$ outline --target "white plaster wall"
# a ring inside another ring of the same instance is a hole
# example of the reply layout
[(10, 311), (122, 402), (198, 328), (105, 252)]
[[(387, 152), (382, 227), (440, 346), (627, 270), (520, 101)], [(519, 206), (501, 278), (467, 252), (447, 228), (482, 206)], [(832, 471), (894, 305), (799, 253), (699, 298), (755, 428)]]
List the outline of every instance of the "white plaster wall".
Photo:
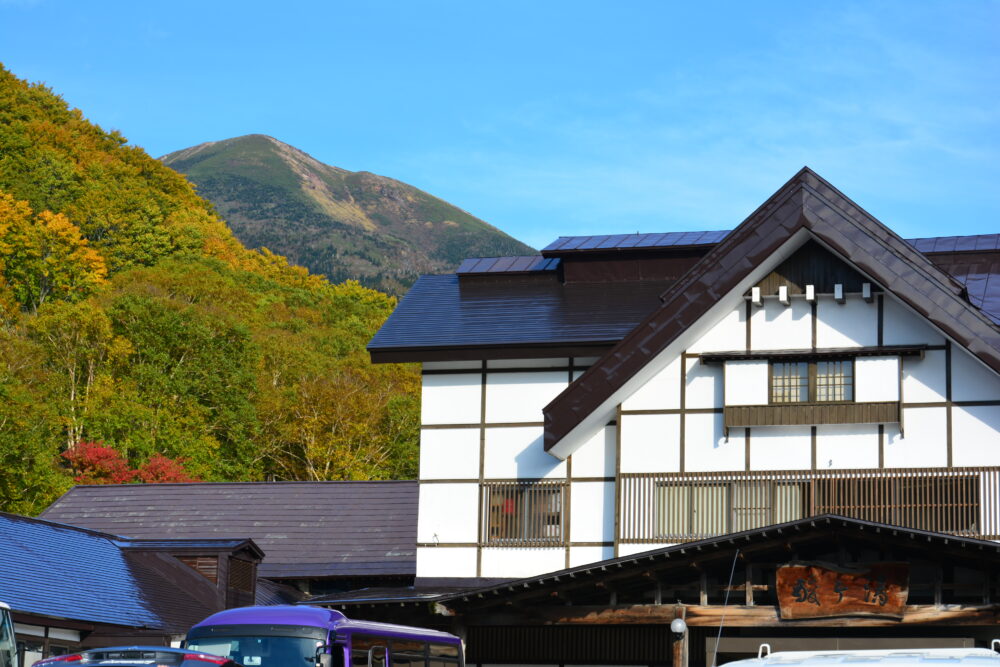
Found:
[(834, 348), (877, 345), (877, 305), (874, 299), (871, 303), (865, 302), (859, 295), (849, 295), (843, 304), (839, 304), (831, 297), (817, 297), (817, 348)]
[(765, 360), (754, 360), (752, 361), (729, 361), (725, 363), (725, 405), (768, 405), (768, 389), (769, 363)]
[(812, 334), (811, 305), (802, 299), (792, 300), (789, 306), (784, 306), (776, 300), (766, 300), (761, 307), (752, 306), (751, 321), (751, 330), (752, 350), (798, 349), (811, 348)]
[(614, 558), (614, 548), (610, 546), (598, 547), (570, 547), (570, 567), (575, 567)]
[(895, 425), (886, 425), (887, 435), (885, 458), (885, 467), (944, 467), (947, 463), (946, 409), (936, 408), (903, 408), (903, 429), (905, 437), (901, 437)]
[[(751, 429), (750, 446), (750, 470), (782, 470), (809, 469), (811, 465), (811, 428), (807, 426), (779, 426), (777, 427), (755, 427)], [(743, 435), (743, 429), (733, 428), (730, 432), (730, 440), (740, 440)]]
[(478, 538), (478, 500), (479, 488), (478, 483), (442, 483), (438, 484), (419, 484), (419, 495), (417, 541), (427, 543), (475, 543)]
[(927, 350), (922, 360), (918, 357), (906, 357), (902, 359), (903, 382), (903, 392), (902, 401), (907, 402), (938, 402), (946, 400), (946, 354), (944, 350)]
[(702, 364), (698, 358), (690, 358), (686, 360), (687, 367), (685, 403), (685, 408), (710, 408), (723, 406), (723, 373), (721, 365), (710, 365)]
[(621, 472), (675, 472), (680, 470), (680, 429), (680, 414), (657, 414), (655, 415), (622, 415)]
[(953, 465), (958, 466), (1000, 466), (1000, 406), (967, 406), (953, 408), (952, 415), (953, 437)]
[(422, 578), (426, 577), (443, 578), (476, 577), (476, 547), (418, 547), (416, 555), (416, 576)]
[(564, 371), (541, 371), (524, 373), (491, 373), (487, 375), (486, 398), (486, 422), (494, 423), (543, 422), (542, 408), (564, 389), (568, 386), (568, 373)]
[(584, 443), (572, 456), (572, 474), (573, 478), (586, 477), (615, 477), (615, 455), (616, 427), (608, 426), (596, 433), (594, 437)]
[(878, 468), (879, 462), (879, 447), (878, 424), (850, 424), (848, 425), (817, 425), (816, 460), (817, 469), (845, 469)]
[(671, 545), (671, 543), (653, 544), (635, 544), (627, 543), (619, 545), (619, 557), (629, 556), (649, 551), (660, 549)]
[(673, 409), (680, 408), (680, 377), (681, 359), (678, 355), (640, 389), (628, 397), (622, 404), (622, 410)]
[(484, 476), (489, 479), (530, 478), (560, 478), (566, 476), (566, 463), (545, 453), (543, 443), (543, 427), (495, 427), (486, 429), (485, 442)]
[(745, 444), (742, 429), (733, 429), (728, 442), (725, 441), (723, 433), (723, 416), (719, 414), (687, 414), (686, 419), (685, 441), (686, 463), (686, 470), (690, 472), (701, 471), (722, 471), (743, 470), (745, 465)]
[(481, 420), (481, 374), (468, 374), (426, 375), (422, 377), (421, 424), (478, 424)]
[(964, 349), (956, 345), (952, 349), (952, 397), (954, 401), (991, 400), (1000, 400), (1000, 377), (994, 372), (976, 359)]
[(743, 350), (746, 346), (745, 305), (741, 302), (737, 307), (727, 313), (689, 348), (689, 352), (702, 352), (713, 351), (717, 352)]
[(482, 361), (446, 361), (422, 362), (422, 370), (430, 371), (441, 370), (480, 370), (482, 367)]
[(883, 341), (885, 345), (919, 344), (923, 343), (937, 345), (943, 344), (945, 340), (944, 336), (940, 333), (921, 316), (913, 312), (889, 294), (885, 294), (883, 309)]
[(515, 359), (487, 360), (487, 369), (534, 368), (552, 368), (556, 367), (567, 368), (569, 365), (569, 358), (563, 357), (557, 358), (533, 359)]
[(860, 357), (855, 360), (855, 402), (899, 401), (899, 357)]
[(614, 513), (615, 499), (613, 482), (571, 482), (570, 520), (571, 542), (605, 542), (614, 540)]
[(483, 548), (481, 577), (506, 577), (517, 578), (537, 575), (564, 569), (565, 565), (565, 548)]
[(479, 428), (466, 428), (464, 429), (422, 429), (420, 441), (420, 479), (478, 479), (479, 461)]

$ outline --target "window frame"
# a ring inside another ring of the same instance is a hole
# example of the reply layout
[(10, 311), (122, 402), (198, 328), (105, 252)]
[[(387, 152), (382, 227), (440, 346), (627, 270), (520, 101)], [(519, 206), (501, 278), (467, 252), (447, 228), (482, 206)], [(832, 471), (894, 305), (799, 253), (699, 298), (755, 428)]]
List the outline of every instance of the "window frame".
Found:
[[(482, 495), (482, 532), (481, 547), (538, 547), (565, 546), (568, 540), (566, 520), (567, 512), (568, 481), (537, 480), (533, 481), (503, 482), (483, 481), (479, 490)], [(536, 503), (547, 494), (558, 499), (558, 509), (541, 511), (535, 509), (526, 511), (525, 498), (529, 498), (531, 503)], [(500, 505), (515, 501), (516, 516), (505, 525), (499, 522), (495, 511)], [(552, 525), (557, 527), (557, 535), (532, 534), (532, 529), (544, 530)], [(506, 529), (513, 529), (509, 535), (496, 535)], [(557, 523), (548, 522), (552, 517), (557, 517)], [(533, 514), (539, 515), (533, 520)]]
[[(774, 358), (768, 359), (768, 406), (822, 405), (843, 405), (856, 403), (856, 358), (849, 356), (816, 358)], [(849, 364), (850, 372), (850, 399), (834, 400), (818, 400), (817, 393), (818, 364), (836, 362)], [(806, 364), (807, 374), (807, 401), (775, 401), (775, 364), (802, 364)]]

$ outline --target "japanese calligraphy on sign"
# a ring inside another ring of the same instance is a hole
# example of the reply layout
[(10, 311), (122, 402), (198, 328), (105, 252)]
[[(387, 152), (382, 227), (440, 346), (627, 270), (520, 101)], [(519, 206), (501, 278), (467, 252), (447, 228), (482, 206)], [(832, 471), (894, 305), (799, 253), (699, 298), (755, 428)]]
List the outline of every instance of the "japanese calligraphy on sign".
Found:
[(785, 620), (856, 615), (869, 615), (902, 617), (908, 596), (909, 568), (907, 563), (884, 562), (851, 567), (843, 567), (825, 563), (791, 563), (778, 568), (776, 574), (777, 591), (781, 618)]

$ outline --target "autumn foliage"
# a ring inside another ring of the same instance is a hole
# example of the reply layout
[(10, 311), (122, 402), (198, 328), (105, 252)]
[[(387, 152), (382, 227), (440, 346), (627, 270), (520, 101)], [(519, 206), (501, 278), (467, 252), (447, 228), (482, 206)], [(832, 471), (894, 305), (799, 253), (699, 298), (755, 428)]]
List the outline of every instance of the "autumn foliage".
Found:
[(199, 480), (209, 481), (383, 479), (412, 477), (416, 473), (419, 373), (413, 365), (371, 365), (364, 346), (392, 310), (395, 299), (350, 281), (336, 286), (264, 249), (254, 252), (242, 246), (184, 178), (113, 133), (92, 125), (44, 86), (25, 84), (0, 66), (0, 510), (34, 514), (74, 483), (127, 483)]

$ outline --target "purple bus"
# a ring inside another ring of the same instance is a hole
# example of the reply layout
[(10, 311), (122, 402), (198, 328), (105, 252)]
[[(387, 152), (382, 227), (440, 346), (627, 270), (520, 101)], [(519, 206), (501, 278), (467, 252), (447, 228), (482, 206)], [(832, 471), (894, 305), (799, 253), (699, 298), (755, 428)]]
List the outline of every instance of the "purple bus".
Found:
[(464, 667), (462, 642), (458, 637), (441, 631), (397, 625), (348, 619), (340, 612), (323, 608), (300, 606), (259, 606), (230, 609), (213, 614), (193, 627), (186, 636), (185, 647), (192, 650), (228, 657), (246, 667)]

